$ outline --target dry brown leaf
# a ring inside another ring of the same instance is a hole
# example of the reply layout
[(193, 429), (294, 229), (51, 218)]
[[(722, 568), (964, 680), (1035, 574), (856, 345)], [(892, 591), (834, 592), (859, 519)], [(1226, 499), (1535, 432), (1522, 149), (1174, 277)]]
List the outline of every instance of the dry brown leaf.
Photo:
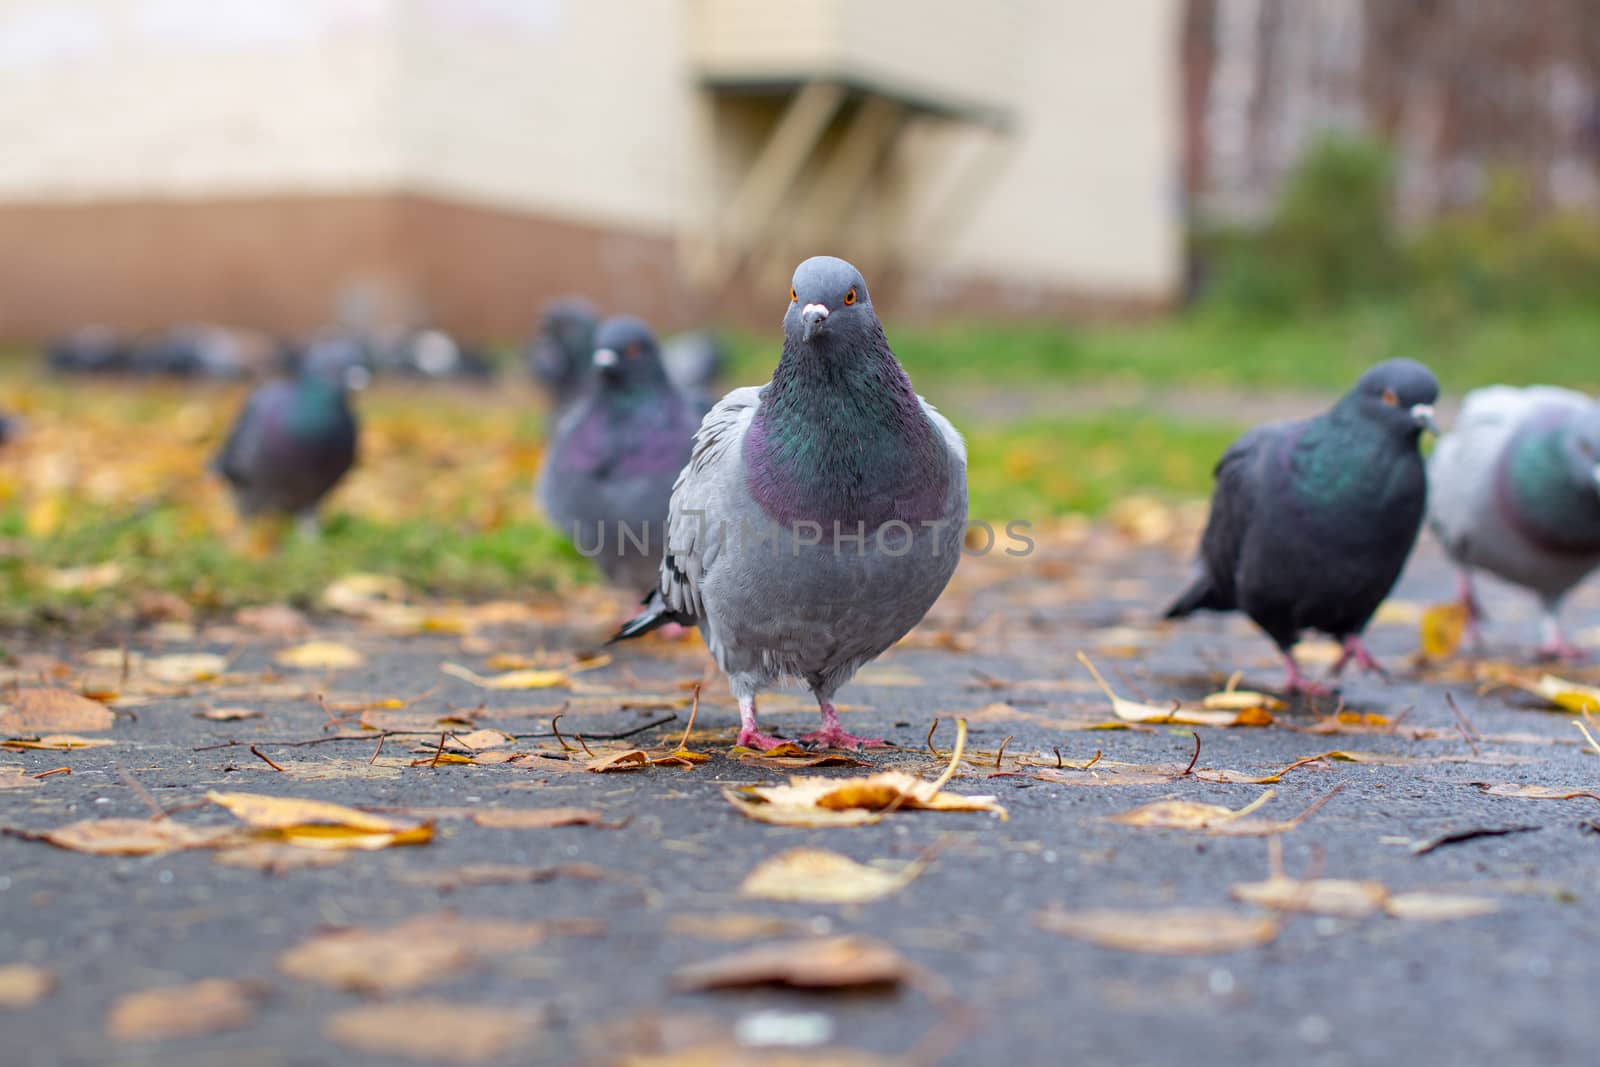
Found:
[(739, 811), (756, 820), (775, 824), (822, 827), (872, 824), (898, 808), (944, 811), (989, 812), (1006, 819), (1007, 813), (994, 797), (961, 795), (942, 792), (943, 787), (957, 771), (965, 748), (967, 729), (965, 721), (957, 719), (957, 740), (948, 766), (937, 780), (930, 782), (904, 772), (888, 771), (862, 778), (792, 777), (787, 785), (724, 790), (724, 795)]
[(1529, 799), (1550, 799), (1554, 800), (1589, 799), (1600, 801), (1600, 794), (1578, 790), (1532, 784), (1502, 783), (1486, 783), (1480, 782), (1475, 784), (1489, 795)]
[(56, 976), (48, 970), (32, 964), (18, 963), (0, 966), (0, 1009), (21, 1009), (29, 1007), (53, 991), (57, 983)]
[(1450, 658), (1458, 650), (1469, 621), (1466, 607), (1459, 602), (1431, 605), (1421, 613), (1419, 623), (1420, 656), (1425, 660), (1436, 661)]
[(864, 903), (896, 893), (917, 877), (927, 865), (921, 862), (905, 864), (893, 871), (864, 865), (838, 853), (818, 849), (798, 848), (784, 852), (761, 863), (745, 878), (738, 891), (744, 896), (776, 900), (840, 903)]
[(1230, 710), (1212, 710), (1205, 708), (1184, 708), (1177, 700), (1168, 708), (1125, 699), (1116, 694), (1084, 653), (1078, 652), (1077, 659), (1088, 669), (1103, 692), (1112, 703), (1114, 714), (1123, 722), (1146, 723), (1172, 723), (1221, 727), (1270, 725), (1274, 720), (1266, 706), (1258, 705)]
[(447, 736), (445, 746), (446, 750), (453, 748), (475, 753), (506, 746), (517, 739), (502, 731), (489, 728), (483, 728), (461, 733), (452, 732)]
[(202, 1035), (241, 1028), (250, 1024), (264, 992), (257, 987), (237, 980), (210, 978), (183, 986), (146, 990), (124, 995), (112, 1005), (106, 1020), (107, 1035), (114, 1040), (125, 1041), (161, 1040)]
[(1416, 921), (1442, 921), (1476, 917), (1493, 913), (1499, 910), (1499, 902), (1486, 898), (1425, 892), (1411, 892), (1391, 895), (1385, 904), (1386, 913), (1397, 918)]
[(234, 620), (236, 624), (264, 637), (294, 639), (309, 633), (310, 625), (304, 614), (287, 604), (277, 603), (242, 608), (235, 613)]
[(612, 829), (618, 828), (620, 824), (605, 822), (604, 813), (599, 810), (569, 807), (527, 809), (511, 808), (487, 808), (474, 811), (472, 821), (485, 828), (530, 830), (572, 826), (595, 826)]
[(207, 800), (224, 808), (258, 832), (289, 844), (307, 848), (372, 850), (397, 845), (422, 844), (432, 839), (432, 823), (393, 819), (322, 801), (248, 793), (226, 792), (207, 792)]
[(1156, 801), (1110, 817), (1110, 821), (1141, 827), (1186, 830), (1220, 836), (1270, 836), (1289, 832), (1300, 825), (1339, 791), (1342, 785), (1336, 787), (1290, 820), (1270, 820), (1246, 817), (1251, 815), (1275, 795), (1275, 791), (1269, 789), (1243, 808), (1236, 810), (1217, 805), (1177, 800)]
[(22, 789), (38, 787), (43, 783), (30, 775), (27, 769), (21, 766), (9, 765), (0, 766), (0, 790)]
[(225, 673), (229, 664), (225, 657), (212, 653), (176, 653), (163, 656), (145, 659), (141, 665), (143, 672), (155, 680), (166, 684), (181, 685), (212, 680)]
[(813, 989), (834, 989), (897, 985), (912, 975), (911, 965), (892, 948), (879, 942), (853, 937), (803, 939), (769, 944), (680, 968), (672, 975), (672, 983), (677, 989), (702, 990), (774, 985)]
[(273, 660), (281, 665), (299, 669), (314, 670), (322, 669), (329, 670), (353, 668), (363, 665), (366, 661), (365, 656), (357, 650), (346, 645), (328, 641), (311, 641), (280, 651)]
[(554, 688), (568, 685), (570, 680), (567, 671), (530, 669), (516, 670), (489, 676), (479, 675), (458, 664), (446, 662), (439, 666), (442, 672), (466, 681), (481, 688), (501, 690), (520, 690)]
[(62, 751), (110, 746), (116, 743), (109, 738), (88, 738), (72, 734), (50, 734), (35, 738), (13, 738), (0, 741), (0, 747), (15, 749), (45, 750)]
[(499, 1008), (426, 999), (367, 1005), (339, 1012), (328, 1019), (323, 1030), (328, 1039), (347, 1048), (378, 1056), (392, 1056), (429, 1062), (474, 1063), (497, 1059), (531, 1040), (542, 1024), (542, 1015), (525, 1009)]
[(212, 829), (197, 829), (170, 819), (109, 818), (98, 820), (81, 820), (47, 832), (22, 834), (69, 850), (102, 855), (144, 855), (215, 846), (224, 840), (229, 832)]
[(411, 991), (469, 968), (487, 956), (526, 950), (540, 944), (551, 933), (593, 933), (598, 927), (592, 923), (524, 923), (483, 919), (464, 919), (448, 912), (416, 916), (391, 928), (359, 928), (336, 930), (318, 935), (280, 954), (276, 965), (286, 975), (339, 988), (383, 994)]
[(1269, 917), (1245, 916), (1219, 909), (1179, 908), (1164, 910), (1091, 909), (1078, 911), (1049, 911), (1037, 916), (1040, 928), (1110, 949), (1168, 955), (1197, 955), (1232, 952), (1268, 944), (1281, 932), (1278, 921)]
[(211, 721), (226, 722), (253, 719), (262, 717), (262, 713), (257, 710), (241, 707), (225, 707), (215, 708), (209, 707), (196, 712), (195, 717)]
[(1275, 876), (1259, 882), (1241, 883), (1232, 886), (1231, 895), (1242, 902), (1277, 910), (1356, 918), (1368, 916), (1382, 909), (1389, 895), (1387, 888), (1378, 882), (1332, 879), (1299, 880), (1282, 876)]
[(111, 729), (116, 716), (104, 705), (68, 690), (57, 688), (20, 688), (10, 693), (9, 706), (0, 712), (0, 736), (31, 736), (46, 732), (57, 733), (90, 732)]

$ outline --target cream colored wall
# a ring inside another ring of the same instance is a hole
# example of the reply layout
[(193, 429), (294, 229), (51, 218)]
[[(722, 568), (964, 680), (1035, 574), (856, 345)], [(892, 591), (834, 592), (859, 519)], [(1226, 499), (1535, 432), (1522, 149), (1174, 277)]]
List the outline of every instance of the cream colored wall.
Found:
[[(699, 14), (707, 0), (0, 0), (0, 199), (415, 191), (600, 224), (667, 233), (699, 227), (729, 182), (728, 161), (711, 153), (694, 63), (708, 48)], [(963, 21), (987, 6), (936, 5), (884, 0), (902, 11), (904, 49), (955, 64), (969, 44), (974, 72), (991, 71), (966, 94), (1015, 100), (1016, 148), (969, 217), (944, 231), (926, 216), (952, 178), (965, 134), (924, 134), (910, 176), (912, 236), (946, 238), (929, 260), (952, 272), (1138, 296), (1171, 294), (1179, 276), (1177, 32), (1182, 0), (1010, 0), (994, 31), (981, 36)], [(919, 69), (895, 52), (894, 20), (861, 19), (887, 81), (916, 81)], [(840, 62), (857, 72), (870, 65), (857, 40)], [(1004, 62), (1007, 47), (1021, 29), (1020, 62)], [(779, 7), (789, 20), (804, 18), (804, 6)]]
[(1033, 23), (1022, 63), (1015, 151), (948, 249), (946, 261), (959, 270), (1110, 294), (1161, 297), (1176, 293), (1181, 278), (1181, 157), (1179, 40), (1182, 0), (1016, 0), (1030, 5)]

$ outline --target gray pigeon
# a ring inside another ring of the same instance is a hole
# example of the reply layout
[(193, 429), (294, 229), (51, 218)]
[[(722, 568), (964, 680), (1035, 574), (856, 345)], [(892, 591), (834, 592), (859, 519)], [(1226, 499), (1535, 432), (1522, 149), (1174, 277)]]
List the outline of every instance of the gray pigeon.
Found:
[(1167, 618), (1184, 617), (1199, 609), (1243, 611), (1278, 645), (1286, 666), (1288, 692), (1325, 693), (1325, 687), (1303, 678), (1291, 651), (1304, 630), (1317, 630), (1342, 643), (1344, 651), (1332, 670), (1335, 679), (1352, 659), (1368, 671), (1383, 671), (1361, 642), (1361, 632), (1400, 574), (1417, 538), (1425, 508), (1428, 481), (1417, 443), (1422, 429), (1433, 429), (1432, 406), (1438, 394), (1437, 380), (1427, 368), (1411, 360), (1392, 360), (1373, 366), (1329, 412), (1306, 420), (1260, 426), (1238, 439), (1219, 460), (1210, 516), (1201, 545), (1201, 574), (1167, 611)]
[(705, 409), (674, 389), (662, 364), (656, 339), (642, 319), (622, 315), (605, 321), (594, 334), (593, 369), (582, 392), (559, 418), (538, 479), (537, 496), (549, 519), (572, 538), (582, 554), (593, 557), (609, 581), (638, 590), (654, 583), (665, 547), (668, 504), (676, 477), (690, 458), (693, 436)]
[(1460, 568), (1460, 595), (1477, 640), (1476, 623), (1481, 617), (1473, 585), (1473, 569), (1480, 568), (1536, 593), (1543, 607), (1541, 657), (1574, 659), (1582, 653), (1563, 636), (1557, 616), (1565, 595), (1600, 563), (1600, 405), (1581, 394), (1559, 388), (1494, 386), (1469, 393), (1455, 428), (1440, 441), (1430, 460), (1429, 525)]
[(560, 412), (578, 396), (588, 376), (587, 369), (595, 347), (594, 336), (600, 319), (593, 305), (579, 297), (569, 296), (552, 301), (544, 310), (537, 332), (525, 348), (524, 358), (530, 374), (548, 396), (552, 411)]
[(295, 378), (268, 382), (254, 390), (211, 466), (230, 484), (239, 513), (247, 518), (264, 513), (299, 515), (307, 533), (315, 529), (315, 511), (322, 498), (353, 467), (357, 450), (358, 424), (347, 403), (346, 389), (363, 385), (368, 372), (353, 360), (346, 345), (314, 345), (307, 353)]
[(966, 521), (966, 456), (961, 437), (946, 419), (921, 399), (889, 347), (860, 272), (839, 258), (814, 257), (796, 268), (787, 311), (783, 354), (770, 384), (731, 391), (707, 416), (695, 438), (694, 455), (672, 491), (669, 549), (645, 608), (612, 639), (632, 638), (669, 622), (697, 624), (741, 707), (738, 744), (768, 750), (781, 742), (758, 729), (756, 696), (784, 675), (803, 680), (818, 700), (822, 728), (801, 740), (822, 745), (852, 747), (880, 742), (844, 732), (831, 701), (841, 685), (915, 626), (944, 589), (959, 560)]

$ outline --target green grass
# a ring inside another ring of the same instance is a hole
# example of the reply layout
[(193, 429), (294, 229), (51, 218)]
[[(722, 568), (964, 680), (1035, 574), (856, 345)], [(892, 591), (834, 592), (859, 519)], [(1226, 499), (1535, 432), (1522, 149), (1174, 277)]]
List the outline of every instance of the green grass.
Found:
[[(1444, 392), (1457, 394), (1488, 383), (1561, 384), (1600, 392), (1600, 308), (1568, 308), (1535, 316), (1509, 313), (1472, 317), (1442, 310), (1432, 314), (1394, 304), (1289, 320), (1256, 321), (1220, 312), (1198, 312), (1151, 324), (1072, 329), (1046, 324), (960, 326), (937, 329), (887, 326), (892, 344), (924, 393), (944, 382), (1024, 387), (1038, 383), (1096, 381), (1169, 387), (1189, 385), (1342, 391), (1372, 363), (1394, 356), (1408, 356), (1429, 364), (1440, 377)], [(734, 339), (734, 380), (765, 381), (776, 361), (779, 345), (775, 337), (740, 335)]]

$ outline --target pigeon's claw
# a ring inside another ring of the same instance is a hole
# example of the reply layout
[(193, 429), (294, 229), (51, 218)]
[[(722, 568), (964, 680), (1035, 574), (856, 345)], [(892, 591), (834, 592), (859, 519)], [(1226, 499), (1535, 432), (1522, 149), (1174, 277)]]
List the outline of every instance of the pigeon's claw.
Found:
[(801, 736), (798, 741), (815, 748), (834, 748), (854, 750), (867, 746), (884, 746), (888, 744), (884, 739), (859, 737), (849, 733), (836, 725), (830, 728), (826, 728)]
[(1301, 672), (1291, 653), (1284, 653), (1284, 659), (1286, 674), (1284, 688), (1286, 695), (1304, 694), (1310, 696), (1325, 696), (1333, 692), (1333, 688), (1306, 678)]
[(756, 750), (767, 751), (786, 743), (785, 739), (767, 734), (752, 726), (741, 729), (736, 740), (736, 745)]
[(1354, 662), (1365, 672), (1378, 674), (1385, 682), (1390, 680), (1390, 674), (1368, 651), (1359, 637), (1349, 636), (1343, 641), (1343, 651), (1332, 669), (1332, 676), (1337, 679), (1349, 663)]

